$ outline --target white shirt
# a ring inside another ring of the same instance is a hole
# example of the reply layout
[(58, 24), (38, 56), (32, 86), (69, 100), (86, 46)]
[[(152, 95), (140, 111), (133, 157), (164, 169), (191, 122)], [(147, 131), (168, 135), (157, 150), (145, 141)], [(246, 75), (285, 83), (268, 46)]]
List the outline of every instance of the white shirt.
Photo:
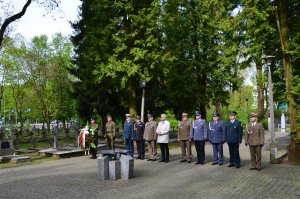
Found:
[(157, 143), (167, 143), (169, 142), (169, 138), (170, 122), (166, 120), (164, 121), (159, 122), (158, 126), (157, 127), (156, 132), (158, 135), (157, 139)]

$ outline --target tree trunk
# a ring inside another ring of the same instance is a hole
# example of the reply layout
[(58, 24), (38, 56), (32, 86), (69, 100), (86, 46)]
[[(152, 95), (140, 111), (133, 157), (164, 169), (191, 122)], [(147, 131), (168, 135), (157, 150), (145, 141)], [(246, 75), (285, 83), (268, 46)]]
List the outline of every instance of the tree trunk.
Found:
[(129, 112), (133, 117), (136, 116), (137, 112), (136, 99), (136, 80), (134, 78), (130, 78), (129, 81), (129, 91), (128, 89), (129, 93)]
[(300, 136), (300, 132), (297, 132), (297, 110), (295, 101), (294, 97), (291, 92), (293, 87), (292, 83), (293, 75), (290, 55), (288, 53), (288, 41), (289, 43), (288, 36), (288, 18), (287, 13), (288, 11), (287, 0), (280, 0), (278, 5), (276, 14), (281, 44), (282, 49), (283, 63), (286, 82), (286, 89), (288, 105), (288, 110), (290, 118), (290, 132), (292, 136), (291, 143), (288, 149), (288, 158), (290, 162), (296, 162), (300, 161), (300, 145), (297, 140)]
[(257, 61), (259, 62), (256, 62), (256, 75), (257, 93), (258, 93), (257, 98), (257, 104), (258, 110), (257, 115), (257, 119), (259, 122), (263, 120), (264, 118), (264, 82), (263, 78), (262, 67), (261, 62)]

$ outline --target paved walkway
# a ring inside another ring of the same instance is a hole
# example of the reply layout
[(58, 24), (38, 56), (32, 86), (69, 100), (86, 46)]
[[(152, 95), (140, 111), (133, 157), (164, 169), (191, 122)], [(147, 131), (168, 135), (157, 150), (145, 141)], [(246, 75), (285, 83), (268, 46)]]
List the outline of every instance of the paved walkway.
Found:
[[(250, 164), (250, 158), (249, 149), (242, 144), (240, 150), (242, 161), (242, 165), (240, 169), (226, 167), (228, 164), (221, 166), (211, 166), (212, 156), (211, 144), (206, 144), (206, 165), (198, 165), (179, 162), (180, 158), (180, 150), (177, 148), (170, 150), (171, 154), (171, 161), (168, 163), (150, 162), (139, 160), (135, 160), (135, 178), (130, 180), (100, 181), (97, 177), (96, 160), (91, 160), (86, 156), (52, 161), (36, 164), (4, 169), (0, 170), (0, 199), (9, 198), (32, 199), (49, 198), (53, 199), (58, 198), (72, 199), (93, 198), (160, 198), (223, 198), (300, 198), (300, 167), (296, 166), (283, 164), (277, 165), (269, 164), (269, 151), (263, 149), (263, 167), (261, 171), (257, 171), (249, 170)], [(226, 143), (224, 149), (226, 163), (228, 163), (228, 148)], [(286, 139), (288, 139), (287, 133), (281, 135)], [(193, 146), (193, 152), (195, 155), (195, 150)]]

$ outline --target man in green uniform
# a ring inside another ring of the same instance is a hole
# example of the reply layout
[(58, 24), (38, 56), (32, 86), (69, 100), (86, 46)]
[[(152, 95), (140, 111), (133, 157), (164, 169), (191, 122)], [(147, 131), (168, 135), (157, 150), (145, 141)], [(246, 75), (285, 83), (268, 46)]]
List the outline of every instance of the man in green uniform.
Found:
[(91, 145), (90, 143), (90, 148), (92, 155), (91, 159), (95, 159), (97, 158), (96, 154), (97, 154), (98, 136), (98, 131), (99, 127), (94, 117), (92, 117), (91, 119), (90, 132), (90, 133), (93, 137)]
[(109, 150), (114, 149), (115, 149), (115, 145), (116, 131), (115, 123), (112, 120), (112, 118), (109, 114), (107, 117), (107, 120), (105, 132), (105, 136), (107, 141), (107, 145)]
[(157, 155), (156, 143), (157, 137), (156, 129), (157, 127), (157, 122), (153, 120), (153, 115), (149, 114), (148, 115), (148, 123), (147, 121), (145, 125), (144, 140), (146, 140), (148, 148), (148, 152), (149, 156), (147, 161), (156, 161)]
[(252, 170), (258, 170), (258, 172), (261, 168), (261, 150), (264, 144), (264, 129), (262, 124), (257, 122), (257, 114), (255, 113), (251, 113), (250, 116), (250, 123), (247, 124), (246, 128), (247, 132), (245, 136), (245, 144), (246, 146), (249, 145), (250, 153), (251, 157), (251, 161), (252, 167), (249, 169)]
[(182, 158), (180, 162), (184, 162), (188, 161), (188, 163), (191, 163), (192, 159), (191, 142), (190, 137), (190, 133), (192, 129), (192, 121), (188, 119), (188, 114), (186, 113), (182, 113), (182, 120), (179, 124), (178, 133), (178, 140), (180, 144), (182, 153)]

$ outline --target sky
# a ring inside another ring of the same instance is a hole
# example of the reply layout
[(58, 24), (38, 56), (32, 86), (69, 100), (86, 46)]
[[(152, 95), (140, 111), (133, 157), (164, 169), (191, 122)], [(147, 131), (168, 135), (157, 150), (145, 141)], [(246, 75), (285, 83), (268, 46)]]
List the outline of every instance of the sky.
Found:
[[(45, 34), (50, 38), (56, 33), (61, 33), (66, 36), (72, 35), (72, 29), (68, 21), (76, 21), (78, 18), (78, 7), (81, 3), (80, 0), (61, 0), (61, 4), (60, 9), (61, 7), (62, 12), (52, 12), (44, 16), (46, 11), (43, 7), (39, 6), (34, 2), (28, 7), (27, 11), (23, 17), (19, 21), (14, 24), (15, 29), (13, 34), (19, 33), (27, 39), (31, 39), (35, 36), (39, 36)], [(15, 12), (13, 13), (19, 12), (24, 4), (25, 4), (25, 0), (14, 0)]]

